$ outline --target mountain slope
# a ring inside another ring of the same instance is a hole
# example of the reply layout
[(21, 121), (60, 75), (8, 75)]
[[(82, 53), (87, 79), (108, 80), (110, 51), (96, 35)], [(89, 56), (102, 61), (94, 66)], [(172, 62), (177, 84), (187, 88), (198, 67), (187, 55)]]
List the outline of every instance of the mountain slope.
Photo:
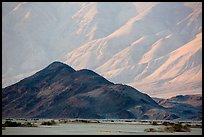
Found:
[[(129, 20), (122, 26), (111, 34), (106, 36), (89, 42), (67, 54), (67, 59), (65, 63), (70, 64), (77, 69), (86, 68), (93, 69), (108, 79), (114, 82), (127, 84), (137, 88), (141, 91), (155, 97), (160, 96), (164, 98), (178, 94), (190, 94), (194, 93), (196, 94), (201, 93), (202, 69), (202, 23), (201, 18), (202, 12), (201, 7), (202, 9), (201, 3), (157, 3), (145, 10)], [(173, 92), (169, 91), (171, 85), (175, 85)]]
[(178, 94), (197, 94), (202, 92), (202, 65), (201, 61), (202, 53), (202, 2), (171, 2), (167, 3), (157, 2), (151, 2), (145, 3), (141, 2), (113, 3), (109, 2), (77, 3), (73, 2), (51, 3), (42, 3), (22, 2), (8, 3), (4, 2), (2, 8), (2, 87), (5, 87), (35, 73), (53, 60), (59, 60), (76, 68), (76, 70), (83, 69), (91, 69), (113, 82), (126, 84), (135, 87), (141, 91), (155, 97), (167, 97), (174, 96)]
[[(86, 69), (79, 70), (77, 71), (67, 65), (60, 62), (54, 62), (42, 70), (29, 77), (24, 79), (17, 83), (2, 89), (2, 112), (3, 118), (10, 118), (8, 117), (17, 118), (89, 118), (93, 119), (97, 118), (110, 119), (126, 119), (130, 118), (139, 119), (173, 120), (201, 120), (202, 96), (179, 96), (166, 100), (162, 99), (157, 103), (150, 97), (127, 85), (117, 84), (112, 83), (96, 73), (90, 70)], [(187, 109), (191, 109), (188, 112)]]
[(178, 115), (183, 114), (184, 117), (188, 117), (188, 119), (201, 120), (202, 118), (202, 95), (196, 94), (198, 95), (180, 95), (167, 99), (162, 99), (157, 103), (166, 108), (172, 109), (170, 110), (175, 112), (176, 110), (177, 114)]
[[(157, 104), (147, 95), (143, 94), (131, 87), (124, 85), (118, 84), (114, 84), (110, 82), (96, 73), (92, 71), (87, 69), (76, 71), (72, 68), (65, 64), (58, 62), (54, 62), (42, 70), (27, 78), (26, 78), (15, 84), (5, 88), (3, 88), (2, 95), (2, 104), (3, 112), (2, 110), (3, 117), (21, 117), (28, 118), (32, 117), (49, 118), (117, 118), (135, 118), (135, 115), (139, 115), (141, 117), (143, 113), (152, 108), (162, 109), (162, 107)], [(143, 107), (143, 111), (140, 115), (129, 111), (129, 109), (138, 106)]]
[[(150, 95), (159, 94), (165, 97), (169, 97), (174, 95), (177, 94), (197, 94), (201, 93), (202, 89), (202, 55), (202, 35), (200, 32), (195, 39), (176, 50), (165, 56), (158, 59), (148, 66), (150, 70), (154, 65), (155, 67), (155, 63), (160, 62), (161, 65), (156, 68), (152, 73), (147, 73), (145, 77), (140, 81), (136, 79), (135, 83), (130, 83), (130, 85), (138, 86), (139, 87), (145, 91), (147, 91)], [(152, 90), (154, 92), (148, 92), (148, 90)], [(163, 89), (165, 91), (167, 91), (162, 93)]]

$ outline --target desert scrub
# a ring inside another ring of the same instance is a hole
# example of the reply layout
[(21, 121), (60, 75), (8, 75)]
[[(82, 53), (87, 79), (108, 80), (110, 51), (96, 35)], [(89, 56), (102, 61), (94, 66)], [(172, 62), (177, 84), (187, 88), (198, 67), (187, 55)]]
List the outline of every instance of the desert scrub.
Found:
[(43, 125), (48, 125), (48, 126), (52, 125), (56, 125), (56, 122), (53, 120), (49, 121), (45, 121), (40, 124)]
[(177, 123), (166, 123), (162, 125), (166, 125), (168, 127), (160, 128), (157, 130), (153, 128), (149, 128), (144, 130), (144, 131), (149, 132), (190, 132), (190, 130), (189, 126), (185, 125), (184, 126), (180, 123), (176, 124)]
[(185, 125), (191, 128), (202, 128), (202, 125), (197, 125), (199, 124), (193, 125), (186, 124), (188, 125)]
[(17, 122), (7, 121), (1, 126), (8, 127), (20, 127), (21, 125), (21, 123)]
[(29, 122), (25, 122), (25, 123), (21, 125), (24, 127), (37, 127), (33, 122), (33, 124)]
[(157, 132), (157, 130), (153, 128), (148, 128), (143, 131), (150, 132)]
[(170, 127), (166, 127), (163, 129), (165, 133), (166, 132), (190, 132), (190, 128), (186, 125), (183, 126), (181, 123), (177, 123), (179, 124), (174, 124)]
[(69, 122), (70, 121), (64, 120), (60, 120), (59, 123), (65, 124)]
[(154, 122), (153, 120), (152, 125), (158, 125), (158, 124), (155, 120)]
[(190, 128), (189, 127), (185, 125), (186, 126), (182, 126), (182, 125), (183, 124), (180, 123), (176, 124), (172, 126), (174, 129), (174, 131), (179, 132), (190, 132)]
[(9, 121), (6, 121), (3, 125), (2, 123), (2, 127), (36, 127), (36, 125), (32, 124), (29, 122), (22, 123)]
[(170, 122), (163, 122), (162, 125), (166, 126), (170, 125)]
[(112, 130), (97, 130), (97, 132), (112, 132)]

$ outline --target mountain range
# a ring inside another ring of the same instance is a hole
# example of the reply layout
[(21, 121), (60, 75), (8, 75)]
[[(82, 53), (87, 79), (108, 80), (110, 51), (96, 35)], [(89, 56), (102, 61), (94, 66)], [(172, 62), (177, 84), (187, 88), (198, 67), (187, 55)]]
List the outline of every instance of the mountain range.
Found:
[[(93, 71), (86, 69), (79, 70), (77, 71), (63, 63), (57, 61), (52, 63), (45, 68), (37, 72), (33, 75), (22, 80), (12, 85), (2, 89), (2, 117), (5, 118), (67, 118), (110, 119), (155, 119), (159, 120), (163, 119), (168, 120), (182, 120), (186, 119), (197, 120), (202, 120), (202, 97), (200, 96), (193, 97), (189, 96), (179, 97), (173, 98), (169, 100), (160, 100), (159, 103), (155, 102), (151, 97), (129, 86), (120, 84), (114, 84)], [(169, 106), (168, 104), (174, 101), (181, 101), (183, 105), (178, 106), (174, 104)], [(190, 107), (192, 102), (193, 104), (190, 111), (185, 109), (189, 109), (183, 106), (185, 102)], [(181, 111), (184, 107), (185, 111)], [(176, 110), (180, 108), (180, 112)]]
[(74, 67), (76, 70), (87, 69), (93, 70), (110, 81), (131, 86), (153, 97), (169, 98), (177, 95), (198, 94), (202, 93), (202, 2), (124, 2), (87, 2), (83, 3), (68, 2), (56, 3), (52, 2), (48, 3), (40, 2), (16, 2), (10, 3), (2, 2), (2, 87), (6, 87), (19, 81), (22, 79), (32, 75), (43, 68), (55, 59)]
[(182, 115), (183, 113), (183, 117), (185, 117), (187, 118), (189, 114), (191, 115), (191, 119), (196, 120), (201, 120), (202, 118), (202, 95), (180, 95), (167, 99), (163, 99), (159, 101), (158, 100), (158, 104), (166, 108), (168, 108), (172, 111), (170, 112), (174, 112), (176, 111), (179, 116), (179, 114)]
[(127, 84), (139, 89), (143, 92), (155, 97), (163, 97), (167, 98), (179, 94), (200, 94), (202, 90), (202, 20), (201, 22), (202, 8), (201, 3), (173, 3), (158, 3), (148, 8), (142, 12), (126, 21), (126, 23), (110, 34), (104, 37), (93, 40), (68, 53), (65, 63), (69, 64), (78, 69), (87, 68), (94, 70), (108, 79), (114, 82)]

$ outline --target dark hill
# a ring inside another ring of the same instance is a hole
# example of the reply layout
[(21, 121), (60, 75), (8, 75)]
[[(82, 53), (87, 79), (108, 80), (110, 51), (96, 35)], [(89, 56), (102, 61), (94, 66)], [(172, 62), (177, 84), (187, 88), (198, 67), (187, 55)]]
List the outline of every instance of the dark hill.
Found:
[[(158, 105), (152, 98), (127, 85), (115, 84), (107, 80), (98, 74), (88, 69), (84, 69), (77, 71), (67, 65), (60, 62), (54, 62), (42, 70), (27, 78), (26, 78), (15, 84), (2, 89), (2, 112), (3, 118), (13, 117), (14, 118), (32, 118), (36, 117), (41, 118), (123, 118), (150, 119), (154, 119), (155, 113), (160, 113), (162, 110), (162, 114), (156, 119), (165, 119), (166, 115), (173, 117), (174, 115), (165, 110), (162, 106)], [(149, 111), (153, 109), (155, 111)]]

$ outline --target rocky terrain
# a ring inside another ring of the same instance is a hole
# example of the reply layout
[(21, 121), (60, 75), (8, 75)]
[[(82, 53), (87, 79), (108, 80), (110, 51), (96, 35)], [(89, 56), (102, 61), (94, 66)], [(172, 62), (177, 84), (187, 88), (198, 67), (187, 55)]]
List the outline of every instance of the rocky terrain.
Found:
[(2, 92), (2, 97), (3, 117), (32, 117), (55, 118), (135, 118), (136, 116), (133, 111), (137, 110), (137, 107), (142, 108), (141, 114), (136, 114), (140, 116), (147, 110), (154, 108), (162, 108), (147, 95), (140, 92), (133, 88), (126, 85), (118, 84), (114, 84), (110, 82), (101, 76), (94, 72), (90, 70), (85, 69), (76, 71), (67, 65), (59, 62), (54, 62), (44, 69), (29, 77), (24, 79), (17, 83), (8, 87), (4, 88)]
[[(98, 118), (109, 119), (126, 119), (130, 118), (139, 119), (160, 119), (173, 120), (178, 118), (182, 119), (185, 111), (178, 113), (172, 108), (170, 109), (165, 106), (165, 100), (160, 100), (158, 104), (149, 96), (129, 86), (120, 84), (115, 84), (107, 80), (93, 71), (86, 69), (79, 70), (77, 71), (67, 65), (60, 62), (54, 62), (47, 67), (31, 76), (24, 79), (17, 83), (2, 89), (2, 112), (3, 118), (10, 118), (8, 117), (17, 118), (85, 118), (94, 119)], [(199, 114), (194, 116), (199, 119), (202, 114), (198, 113)], [(203, 100), (200, 98), (195, 98), (199, 101)], [(186, 102), (192, 102), (189, 98)], [(199, 104), (197, 103), (193, 105)]]
[(202, 95), (198, 94), (199, 95), (180, 95), (167, 99), (163, 99), (159, 101), (158, 100), (158, 104), (164, 107), (169, 109), (171, 112), (175, 112), (178, 115), (182, 115), (183, 119), (200, 120), (202, 119)]

